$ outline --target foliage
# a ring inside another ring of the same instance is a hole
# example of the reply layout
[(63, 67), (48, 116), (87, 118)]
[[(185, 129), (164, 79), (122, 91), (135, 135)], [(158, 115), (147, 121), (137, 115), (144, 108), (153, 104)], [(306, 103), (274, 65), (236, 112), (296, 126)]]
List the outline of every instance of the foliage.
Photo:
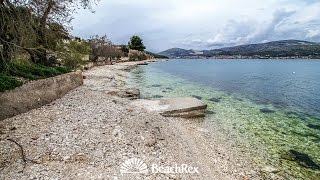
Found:
[(133, 50), (144, 51), (146, 48), (143, 43), (143, 40), (138, 36), (132, 36), (130, 39), (130, 41), (128, 43), (129, 48)]
[(55, 51), (59, 42), (69, 37), (68, 31), (69, 27), (68, 26), (72, 19), (72, 13), (77, 9), (81, 7), (86, 9), (91, 7), (91, 4), (97, 2), (97, 0), (46, 0), (48, 1), (40, 0), (0, 0), (0, 72), (6, 70), (11, 60), (13, 59), (17, 52), (27, 52), (33, 62), (45, 65), (51, 65), (48, 59), (48, 52)]
[(58, 45), (58, 56), (61, 60), (62, 58), (62, 64), (68, 68), (69, 69), (74, 69), (79, 68), (79, 66), (85, 63), (85, 60), (84, 59), (86, 55), (90, 53), (91, 50), (89, 44), (86, 42), (82, 41), (78, 39), (74, 39), (76, 40), (71, 40), (67, 42), (60, 42)]
[(90, 41), (89, 39), (89, 44), (92, 50), (90, 58), (90, 60), (94, 62), (97, 61), (98, 61), (99, 57), (101, 57), (105, 59), (105, 60), (119, 58), (123, 55), (122, 51), (115, 46), (106, 36), (99, 37), (98, 35), (91, 37)]
[(0, 92), (4, 92), (5, 90), (9, 90), (13, 89), (22, 85), (22, 82), (17, 80), (16, 79), (11, 77), (4, 74), (0, 74)]
[(129, 55), (129, 59), (130, 61), (134, 61), (147, 60), (148, 59), (147, 55), (143, 52), (137, 51), (130, 51)]
[(31, 23), (32, 16), (28, 8), (19, 6), (8, 5), (0, 4), (0, 62), (0, 72), (6, 70), (8, 67), (8, 65), (13, 58), (18, 48), (19, 49), (23, 49), (22, 46), (28, 46), (34, 38), (34, 31), (32, 27)]
[(127, 57), (128, 57), (129, 49), (127, 45), (121, 45), (121, 50), (124, 56)]
[(69, 70), (63, 67), (49, 67), (37, 64), (35, 64), (26, 60), (19, 59), (21, 60), (16, 60), (10, 63), (10, 70), (5, 74), (12, 76), (16, 76), (21, 77), (32, 80), (40, 79), (50, 77), (56, 76), (62, 74), (69, 72)]

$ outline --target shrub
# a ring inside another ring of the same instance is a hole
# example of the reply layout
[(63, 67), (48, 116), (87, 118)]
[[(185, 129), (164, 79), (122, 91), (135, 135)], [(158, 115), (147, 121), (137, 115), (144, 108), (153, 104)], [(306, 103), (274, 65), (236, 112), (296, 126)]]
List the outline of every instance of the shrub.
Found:
[(10, 90), (20, 86), (23, 84), (21, 81), (16, 80), (16, 79), (6, 75), (2, 74), (0, 74), (0, 92), (4, 92), (6, 90)]
[(80, 67), (81, 65), (85, 64), (85, 60), (84, 59), (86, 55), (90, 53), (91, 49), (88, 43), (81, 41), (76, 40), (72, 40), (68, 42), (63, 42), (59, 43), (58, 48), (59, 52), (58, 57), (63, 60), (62, 61), (63, 65), (67, 67), (69, 69), (76, 69)]
[(129, 55), (129, 60), (132, 61), (137, 61), (144, 60), (148, 59), (148, 56), (143, 52), (138, 51), (134, 50), (130, 50)]
[(50, 77), (56, 76), (62, 74), (69, 72), (70, 71), (66, 68), (62, 67), (49, 67), (32, 63), (26, 60), (17, 60), (15, 61), (10, 63), (9, 68), (9, 72), (7, 73), (8, 75), (21, 77), (32, 80), (40, 79)]

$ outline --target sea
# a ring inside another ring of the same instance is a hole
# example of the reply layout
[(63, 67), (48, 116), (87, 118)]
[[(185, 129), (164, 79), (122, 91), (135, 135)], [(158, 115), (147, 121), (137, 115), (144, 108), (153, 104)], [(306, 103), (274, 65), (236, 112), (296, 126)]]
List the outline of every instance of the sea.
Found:
[(287, 59), (283, 60), (239, 59), (235, 60), (211, 59), (170, 59), (152, 63), (146, 66), (139, 66), (131, 72), (130, 82), (139, 88), (141, 92), (141, 98), (149, 99), (167, 97), (195, 97), (208, 104), (206, 116), (202, 122), (209, 129), (219, 126), (225, 135), (230, 137), (228, 141), (236, 141), (243, 152), (251, 153), (250, 158), (255, 158), (257, 165), (266, 164), (278, 168), (282, 177), (289, 179), (316, 179), (320, 177), (320, 67), (320, 60)]

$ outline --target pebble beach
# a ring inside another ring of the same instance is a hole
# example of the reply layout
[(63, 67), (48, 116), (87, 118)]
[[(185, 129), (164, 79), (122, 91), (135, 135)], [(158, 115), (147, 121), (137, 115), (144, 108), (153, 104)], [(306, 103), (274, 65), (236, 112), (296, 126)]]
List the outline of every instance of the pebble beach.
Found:
[[(99, 66), (83, 72), (85, 77), (83, 85), (71, 91), (62, 98), (42, 107), (14, 117), (0, 121), (0, 179), (263, 179), (258, 168), (254, 167), (250, 159), (241, 156), (241, 152), (231, 151), (229, 144), (225, 143), (223, 135), (218, 132), (210, 132), (199, 125), (201, 118), (191, 119), (164, 117), (156, 113), (150, 113), (144, 109), (132, 106), (132, 99), (117, 96), (114, 92), (120, 92), (124, 89), (129, 88), (127, 83), (130, 72), (139, 62), (128, 62), (113, 65)], [(140, 158), (146, 165), (156, 164), (167, 166), (172, 166), (176, 164), (186, 164), (198, 167), (199, 173), (190, 174), (184, 173), (162, 173), (124, 174), (120, 173), (120, 165), (129, 158)]]

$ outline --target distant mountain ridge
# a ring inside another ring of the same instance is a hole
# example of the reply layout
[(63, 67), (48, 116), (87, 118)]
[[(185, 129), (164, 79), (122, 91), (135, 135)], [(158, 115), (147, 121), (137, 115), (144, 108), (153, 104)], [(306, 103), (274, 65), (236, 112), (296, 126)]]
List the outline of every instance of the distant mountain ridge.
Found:
[(166, 50), (157, 54), (167, 56), (171, 58), (232, 58), (240, 58), (244, 57), (251, 58), (249, 57), (256, 58), (284, 58), (289, 57), (316, 58), (320, 58), (320, 43), (304, 41), (296, 40), (282, 40), (280, 41), (275, 41), (264, 43), (243, 45), (218, 49), (208, 50), (203, 50), (197, 51), (192, 49), (188, 50), (179, 48), (174, 48)]

